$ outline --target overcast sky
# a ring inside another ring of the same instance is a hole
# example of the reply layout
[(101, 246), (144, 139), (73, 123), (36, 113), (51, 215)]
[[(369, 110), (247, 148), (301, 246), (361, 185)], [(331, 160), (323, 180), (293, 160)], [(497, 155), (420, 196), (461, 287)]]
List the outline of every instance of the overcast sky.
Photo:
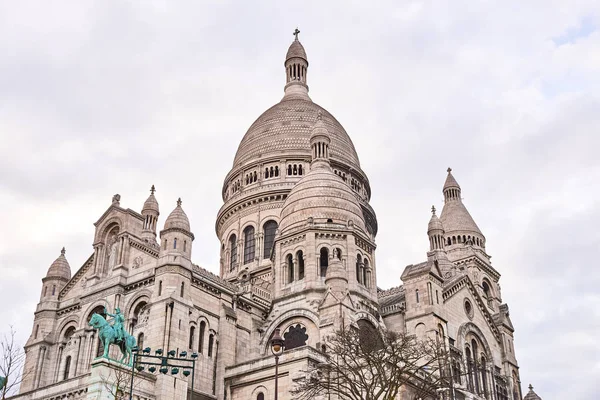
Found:
[(139, 211), (153, 183), (161, 209), (160, 227), (180, 196), (194, 233), (193, 261), (218, 273), (219, 244), (214, 229), (223, 180), (231, 166), (238, 143), (254, 119), (283, 96), (285, 54), (297, 25), (309, 59), (308, 82), (312, 99), (335, 115), (353, 140), (372, 187), (372, 203), (379, 220), (377, 263), (379, 287), (398, 286), (405, 265), (425, 260), (428, 243), (426, 232), (432, 203), (442, 209), (442, 187), (449, 165), (461, 186), (465, 204), (486, 237), (494, 267), (501, 273), (502, 296), (510, 307), (524, 392), (530, 381), (543, 399), (598, 399), (600, 375), (600, 269), (595, 261), (600, 243), (600, 154), (600, 4), (599, 0), (459, 1), (241, 1), (39, 2), (0, 0), (0, 305), (1, 333), (12, 323), (23, 343), (30, 334), (43, 276), (64, 245), (73, 274), (91, 254), (95, 222), (109, 206), (114, 193), (121, 193), (121, 205)]

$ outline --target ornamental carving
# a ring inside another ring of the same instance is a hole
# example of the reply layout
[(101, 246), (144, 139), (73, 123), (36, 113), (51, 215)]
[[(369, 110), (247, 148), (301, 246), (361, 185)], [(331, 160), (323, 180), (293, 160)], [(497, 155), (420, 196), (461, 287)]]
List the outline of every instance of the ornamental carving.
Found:
[(297, 324), (290, 327), (287, 332), (283, 334), (284, 340), (284, 349), (288, 350), (302, 346), (305, 346), (307, 341), (309, 337), (306, 333), (306, 327), (304, 327), (300, 324)]

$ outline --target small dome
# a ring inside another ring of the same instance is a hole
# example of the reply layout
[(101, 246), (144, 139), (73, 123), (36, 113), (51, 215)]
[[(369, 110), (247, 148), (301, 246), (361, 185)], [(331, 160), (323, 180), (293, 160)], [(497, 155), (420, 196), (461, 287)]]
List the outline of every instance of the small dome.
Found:
[(71, 277), (71, 271), (70, 266), (65, 256), (66, 249), (63, 247), (61, 251), (61, 255), (52, 263), (48, 270), (46, 277), (52, 277), (63, 278), (69, 280)]
[(307, 61), (308, 62), (306, 53), (304, 48), (300, 41), (296, 39), (292, 43), (289, 48), (286, 55), (286, 61), (290, 59), (290, 58), (294, 58), (296, 57), (301, 58)]
[(155, 189), (154, 185), (152, 185), (151, 190), (151, 194), (145, 202), (142, 209), (142, 214), (143, 214), (150, 211), (153, 212), (159, 213), (159, 205), (154, 195)]
[(525, 397), (524, 396), (523, 400), (543, 400), (533, 391), (533, 387), (530, 383), (529, 387), (529, 391)]
[(435, 213), (435, 211), (436, 211), (434, 206), (432, 206), (432, 216), (429, 222), (428, 227), (428, 232), (430, 232), (434, 230), (437, 230), (444, 231), (442, 223)]
[(448, 173), (447, 178), (445, 182), (443, 187), (443, 191), (444, 191), (449, 188), (456, 188), (460, 189), (460, 185), (457, 182), (453, 176), (451, 172), (453, 168), (448, 168), (447, 171)]
[(286, 200), (281, 211), (280, 230), (283, 234), (293, 228), (305, 225), (310, 217), (315, 223), (326, 222), (349, 224), (350, 221), (362, 231), (366, 231), (362, 209), (356, 196), (349, 186), (328, 167), (312, 169), (305, 177), (301, 179), (291, 191)]
[(182, 202), (179, 198), (177, 202), (177, 207), (172, 211), (166, 220), (164, 226), (164, 230), (171, 229), (181, 229), (190, 232), (190, 223), (188, 218), (181, 206)]

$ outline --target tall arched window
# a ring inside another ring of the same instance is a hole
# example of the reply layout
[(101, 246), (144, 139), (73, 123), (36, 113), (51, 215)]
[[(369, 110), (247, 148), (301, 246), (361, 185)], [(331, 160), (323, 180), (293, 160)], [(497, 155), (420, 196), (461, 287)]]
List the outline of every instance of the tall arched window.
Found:
[(214, 342), (214, 335), (212, 334), (209, 335), (208, 352), (208, 357), (212, 357)]
[(192, 350), (193, 350), (193, 348), (195, 340), (195, 326), (191, 326), (190, 328), (189, 341), (188, 348)]
[(181, 283), (180, 292), (180, 297), (183, 297), (184, 296), (184, 292), (185, 286), (184, 282)]
[(294, 271), (293, 256), (289, 253), (286, 258), (287, 271), (288, 273), (287, 279), (287, 283), (290, 283), (294, 281)]
[(481, 359), (480, 369), (481, 371), (481, 376), (482, 388), (484, 396), (487, 400), (488, 396), (487, 383), (487, 378), (486, 373), (487, 375), (486, 366), (486, 360), (484, 356), (482, 356)]
[(271, 220), (266, 222), (263, 226), (264, 237), (264, 241), (263, 258), (267, 259), (270, 258), (273, 245), (276, 232), (278, 225), (275, 221)]
[(304, 267), (303, 251), (299, 251), (296, 253), (296, 257), (298, 265), (298, 279), (300, 280), (304, 279), (305, 272)]
[(265, 397), (264, 392), (263, 394), (262, 392), (258, 394), (256, 400), (265, 400)]
[(468, 383), (468, 387), (470, 391), (473, 391), (473, 360), (472, 358), (470, 349), (467, 347), (465, 351), (466, 355), (467, 365)]
[(255, 256), (255, 230), (253, 226), (249, 226), (244, 229), (244, 264), (250, 263), (254, 260)]
[(420, 302), (419, 295), (419, 291), (417, 288), (415, 291), (416, 301), (416, 303), (419, 303)]
[(329, 252), (327, 248), (323, 247), (320, 251), (320, 259), (319, 257), (320, 263), (320, 275), (321, 277), (325, 277), (327, 272), (329, 256)]
[(158, 292), (158, 296), (161, 296), (162, 292), (162, 281), (159, 281)]
[(231, 234), (229, 241), (230, 255), (230, 271), (234, 271), (237, 261), (237, 238), (235, 234)]
[(358, 283), (361, 283), (361, 278), (362, 276), (361, 271), (362, 259), (360, 254), (357, 255), (356, 268), (356, 279)]
[(368, 271), (369, 263), (367, 258), (364, 259), (363, 278), (363, 284), (366, 286), (368, 286), (369, 282), (368, 281)]
[(71, 356), (67, 356), (65, 363), (65, 367), (64, 371), (63, 380), (67, 380), (69, 377), (71, 360)]
[(138, 336), (137, 341), (137, 346), (140, 351), (144, 348), (144, 333), (140, 333)]
[(481, 393), (480, 381), (479, 377), (479, 373), (477, 365), (477, 361), (478, 347), (477, 343), (475, 339), (472, 339), (471, 343), (473, 351), (473, 365), (474, 385), (474, 389), (475, 393)]
[(206, 325), (205, 321), (201, 321), (200, 325), (199, 338), (199, 344), (198, 349), (199, 353), (202, 353), (203, 351), (204, 336), (205, 334)]

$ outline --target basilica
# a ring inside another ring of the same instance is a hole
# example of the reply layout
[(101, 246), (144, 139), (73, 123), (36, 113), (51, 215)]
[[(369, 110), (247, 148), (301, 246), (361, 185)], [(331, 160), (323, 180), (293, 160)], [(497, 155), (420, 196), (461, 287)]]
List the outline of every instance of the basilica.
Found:
[[(174, 350), (197, 354), (194, 375), (139, 373), (134, 380), (133, 399), (146, 400), (184, 399), (259, 400), (275, 398), (275, 362), (269, 342), (277, 328), (282, 334), (285, 352), (279, 357), (278, 386), (279, 399), (293, 399), (291, 390), (307, 369), (325, 360), (326, 338), (342, 326), (392, 330), (422, 337), (437, 335), (467, 367), (454, 384), (454, 399), (523, 400), (509, 307), (502, 300), (499, 271), (491, 264), (487, 240), (462, 201), (461, 188), (450, 167), (439, 181), (444, 200), (440, 215), (433, 206), (429, 225), (421, 233), (428, 236), (429, 248), (424, 248), (422, 260), (406, 266), (395, 287), (383, 291), (377, 284), (376, 238), (378, 230), (377, 215), (369, 203), (372, 189), (349, 134), (330, 112), (313, 102), (308, 92), (308, 56), (296, 33), (284, 61), (285, 82), (283, 98), (257, 118), (242, 138), (222, 188), (223, 204), (214, 221), (220, 259), (218, 276), (193, 263), (194, 229), (186, 214), (181, 199), (161, 199), (160, 205), (153, 186), (145, 203), (131, 208), (122, 207), (120, 195), (115, 195), (94, 223), (93, 254), (72, 269), (64, 247), (43, 278), (39, 302), (34, 313), (32, 333), (26, 344), (25, 376), (15, 400), (110, 399), (110, 376), (126, 375), (130, 369), (116, 362), (118, 348), (111, 349), (111, 359), (104, 358), (98, 331), (88, 324), (94, 313), (106, 317), (118, 308), (126, 331), (135, 337), (139, 348)], [(159, 217), (161, 206), (169, 214), (163, 223)], [(398, 399), (409, 399), (410, 387)], [(531, 389), (527, 399), (540, 398)]]

